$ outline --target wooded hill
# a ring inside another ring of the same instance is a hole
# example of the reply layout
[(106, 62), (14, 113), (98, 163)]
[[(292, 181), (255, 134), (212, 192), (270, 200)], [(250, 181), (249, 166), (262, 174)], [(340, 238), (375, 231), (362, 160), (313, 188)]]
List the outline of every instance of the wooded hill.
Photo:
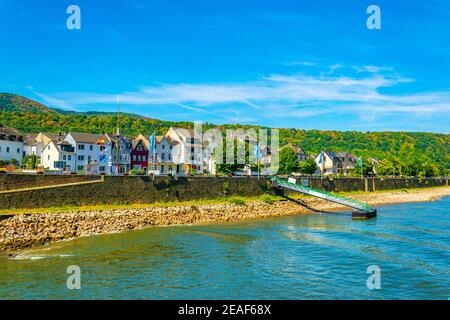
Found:
[[(280, 132), (280, 145), (291, 143), (303, 148), (307, 153), (316, 154), (322, 150), (349, 151), (358, 156), (371, 157), (379, 159), (389, 159), (401, 162), (417, 162), (438, 164), (442, 168), (450, 168), (450, 134), (414, 132), (350, 132), (293, 129), (283, 128)], [(82, 113), (62, 110), (48, 107), (35, 101), (14, 94), (0, 93), (0, 125), (15, 128), (23, 133), (38, 132), (85, 132), (89, 133), (114, 132), (117, 124), (117, 115), (113, 113), (91, 112)], [(140, 133), (149, 135), (155, 131), (159, 134), (163, 134), (170, 126), (192, 128), (193, 124), (189, 122), (174, 122), (155, 119), (133, 114), (121, 114), (120, 121), (121, 133), (133, 137)], [(206, 128), (215, 127), (219, 129), (236, 128), (261, 128), (256, 126), (242, 125), (221, 125), (205, 124)]]

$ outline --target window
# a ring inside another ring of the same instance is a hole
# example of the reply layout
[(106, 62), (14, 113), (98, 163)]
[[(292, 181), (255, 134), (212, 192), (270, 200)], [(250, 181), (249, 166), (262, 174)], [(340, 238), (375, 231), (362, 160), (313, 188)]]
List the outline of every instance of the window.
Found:
[(162, 149), (165, 150), (165, 145), (162, 145)]
[(88, 156), (88, 161), (90, 164), (92, 157), (91, 156)]
[(100, 147), (100, 151), (104, 151), (105, 150), (105, 146), (101, 145)]
[(67, 155), (63, 155), (63, 160), (65, 161), (67, 157), (65, 156)]
[(84, 156), (83, 155), (79, 155), (78, 158), (79, 161), (84, 161)]
[(6, 150), (7, 153), (11, 152), (10, 151), (10, 147), (7, 147)]
[(136, 161), (136, 155), (133, 155), (133, 159), (132, 157), (133, 161)]
[(50, 155), (48, 155), (48, 160), (50, 160)]
[(138, 155), (138, 161), (141, 161), (141, 155)]
[(162, 160), (165, 160), (165, 155), (164, 152), (161, 156)]
[(84, 171), (84, 166), (79, 166), (81, 165), (77, 166), (77, 170), (80, 171)]
[(145, 155), (142, 156), (142, 161), (146, 161), (147, 160)]
[(68, 155), (68, 160), (70, 161), (72, 159), (71, 155)]
[(93, 145), (89, 145), (90, 152), (91, 151), (93, 151)]
[(17, 153), (20, 154), (20, 148), (17, 148)]
[(81, 144), (78, 145), (78, 150), (84, 150), (85, 149), (85, 145)]
[(169, 160), (171, 160), (171, 154), (168, 155)]
[(105, 170), (105, 166), (100, 166), (99, 169), (100, 171), (104, 172)]

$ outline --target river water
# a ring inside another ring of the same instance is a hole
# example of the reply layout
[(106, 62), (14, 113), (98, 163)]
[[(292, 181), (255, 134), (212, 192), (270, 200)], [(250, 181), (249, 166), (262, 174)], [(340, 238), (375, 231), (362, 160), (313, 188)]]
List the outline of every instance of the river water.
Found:
[[(311, 214), (215, 225), (160, 227), (118, 234), (88, 237), (59, 243), (26, 252), (14, 259), (0, 258), (0, 299), (260, 299), (450, 299), (450, 196), (439, 201), (380, 206), (377, 219), (365, 221), (352, 220), (348, 214)], [(81, 271), (81, 290), (68, 290), (66, 282), (68, 276), (66, 269), (72, 265), (79, 266)], [(369, 266), (378, 266), (380, 270), (380, 289), (368, 290), (367, 283)]]

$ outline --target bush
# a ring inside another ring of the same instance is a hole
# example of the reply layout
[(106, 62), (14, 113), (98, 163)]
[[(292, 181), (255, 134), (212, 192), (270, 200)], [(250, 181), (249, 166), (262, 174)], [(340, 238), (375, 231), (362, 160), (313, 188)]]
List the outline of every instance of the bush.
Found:
[(274, 200), (273, 199), (270, 195), (264, 194), (266, 195), (263, 195), (260, 197), (261, 201), (262, 201), (268, 204), (273, 204)]
[(231, 204), (238, 205), (245, 205), (245, 201), (239, 198), (230, 198), (229, 201)]

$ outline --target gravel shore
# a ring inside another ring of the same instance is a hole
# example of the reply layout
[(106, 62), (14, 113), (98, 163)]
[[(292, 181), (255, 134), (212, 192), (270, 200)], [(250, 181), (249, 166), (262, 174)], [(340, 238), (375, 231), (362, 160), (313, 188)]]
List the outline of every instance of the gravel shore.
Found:
[[(156, 207), (108, 210), (22, 214), (0, 220), (0, 251), (8, 252), (15, 252), (27, 248), (45, 245), (52, 242), (89, 235), (119, 232), (157, 226), (188, 224), (203, 224), (217, 222), (235, 221), (247, 219), (281, 216), (310, 213), (311, 211), (300, 204), (289, 201), (276, 201), (270, 204), (260, 201), (254, 201), (239, 205), (227, 203), (166, 207)], [(432, 201), (441, 197), (450, 195), (450, 187), (428, 189), (362, 194), (356, 194), (350, 197), (373, 205), (408, 202)], [(308, 197), (302, 200), (308, 207), (323, 211), (337, 211), (345, 208), (325, 201)]]

